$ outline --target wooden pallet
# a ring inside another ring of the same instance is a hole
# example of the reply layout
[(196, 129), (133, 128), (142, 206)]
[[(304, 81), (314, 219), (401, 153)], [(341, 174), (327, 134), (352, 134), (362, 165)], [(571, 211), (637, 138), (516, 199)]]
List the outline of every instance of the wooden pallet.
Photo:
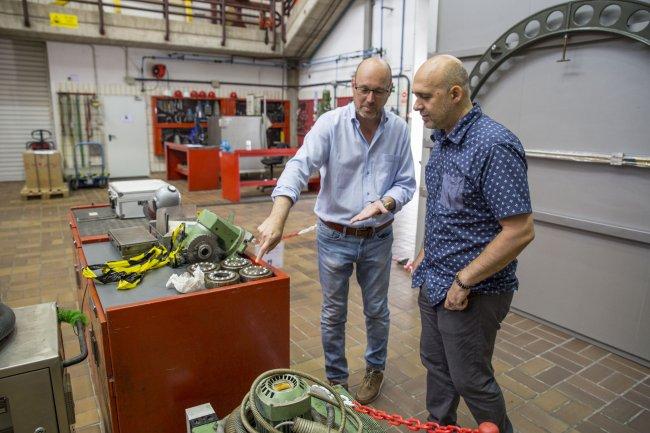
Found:
[(46, 190), (44, 189), (35, 189), (24, 187), (23, 188), (20, 193), (23, 200), (36, 199), (49, 199), (57, 197), (68, 197), (69, 193), (69, 190), (67, 186), (62, 186), (60, 187)]

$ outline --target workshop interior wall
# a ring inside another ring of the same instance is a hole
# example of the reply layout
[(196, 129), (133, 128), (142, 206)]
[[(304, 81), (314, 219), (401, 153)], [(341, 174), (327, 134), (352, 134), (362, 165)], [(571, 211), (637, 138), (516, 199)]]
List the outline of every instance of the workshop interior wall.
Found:
[[(528, 157), (529, 179), (538, 238), (522, 254), (519, 267), (520, 288), (512, 304), (519, 310), (565, 328), (647, 362), (650, 358), (650, 340), (647, 335), (650, 323), (650, 172), (647, 168), (619, 167), (601, 164), (551, 160)], [(650, 106), (650, 51), (647, 46), (626, 38), (602, 38), (598, 41), (568, 46), (566, 62), (557, 62), (562, 56), (561, 39), (549, 47), (529, 50), (507, 61), (484, 85), (477, 98), (485, 112), (517, 134), (526, 149), (589, 152), (612, 154), (621, 152), (629, 156), (650, 155), (650, 124), (646, 121)], [(457, 55), (470, 71), (480, 56), (502, 33), (522, 19), (557, 2), (508, 0), (485, 2), (474, 0), (440, 0), (437, 47), (429, 50)], [(418, 225), (421, 239), (422, 219)]]

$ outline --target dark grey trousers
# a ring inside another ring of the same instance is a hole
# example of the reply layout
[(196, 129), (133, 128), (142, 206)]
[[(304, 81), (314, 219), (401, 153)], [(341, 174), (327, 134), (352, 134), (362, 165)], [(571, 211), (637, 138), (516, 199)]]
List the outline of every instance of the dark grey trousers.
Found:
[(507, 416), (505, 402), (502, 392), (494, 377), (494, 371), (491, 363), (497, 330), (510, 309), (513, 293), (490, 295), (470, 294), (468, 308), (462, 311), (451, 311), (444, 308), (444, 301), (433, 307), (421, 289), (418, 302), (420, 309), (422, 329), (420, 347), (421, 360), (427, 371), (427, 386), (426, 403), (429, 414), (429, 421), (434, 421), (444, 425), (456, 424), (459, 399), (462, 396), (477, 423), (488, 421), (495, 423), (499, 428), (500, 433), (513, 433), (513, 427)]

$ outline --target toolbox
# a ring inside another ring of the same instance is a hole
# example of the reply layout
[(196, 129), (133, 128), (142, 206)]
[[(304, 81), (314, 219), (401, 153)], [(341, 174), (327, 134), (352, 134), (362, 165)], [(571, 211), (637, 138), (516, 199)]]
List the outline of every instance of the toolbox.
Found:
[(147, 201), (152, 199), (155, 192), (160, 188), (169, 185), (168, 183), (158, 179), (145, 179), (143, 180), (137, 180), (109, 182), (108, 187), (108, 191), (109, 201), (118, 218), (126, 219), (131, 218), (140, 218), (144, 217), (143, 206)]
[(108, 231), (108, 236), (113, 245), (117, 248), (123, 258), (125, 259), (136, 256), (149, 250), (158, 243), (157, 239), (144, 227), (136, 226), (135, 227), (117, 228), (113, 228)]

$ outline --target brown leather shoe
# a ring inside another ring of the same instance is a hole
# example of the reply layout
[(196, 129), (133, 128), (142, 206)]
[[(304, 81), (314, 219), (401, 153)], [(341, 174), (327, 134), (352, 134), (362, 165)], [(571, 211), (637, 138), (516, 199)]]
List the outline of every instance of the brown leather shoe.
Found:
[(383, 371), (374, 369), (367, 369), (361, 384), (357, 390), (355, 397), (355, 400), (362, 405), (368, 404), (376, 400), (379, 396), (384, 377)]
[(337, 386), (338, 385), (342, 386), (346, 391), (349, 391), (348, 384), (347, 382), (333, 381), (328, 381), (329, 385), (333, 387)]

